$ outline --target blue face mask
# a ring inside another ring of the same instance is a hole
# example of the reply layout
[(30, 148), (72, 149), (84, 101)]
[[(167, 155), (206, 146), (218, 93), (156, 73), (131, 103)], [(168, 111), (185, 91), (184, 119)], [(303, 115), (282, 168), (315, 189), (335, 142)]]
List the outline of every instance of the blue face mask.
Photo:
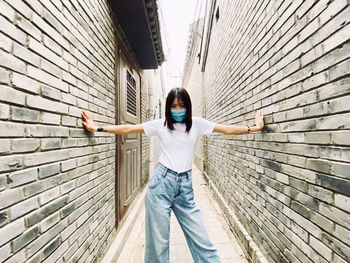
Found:
[(171, 115), (173, 119), (177, 122), (181, 122), (185, 119), (187, 111), (186, 109), (178, 110), (172, 110), (171, 108)]

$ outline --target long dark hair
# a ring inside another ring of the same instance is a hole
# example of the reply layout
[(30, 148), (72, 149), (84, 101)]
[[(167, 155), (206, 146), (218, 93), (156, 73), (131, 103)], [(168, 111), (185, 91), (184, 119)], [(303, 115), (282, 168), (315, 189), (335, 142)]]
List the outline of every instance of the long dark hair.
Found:
[(184, 103), (187, 113), (185, 118), (183, 122), (186, 124), (186, 132), (189, 132), (192, 126), (192, 106), (190, 97), (187, 91), (183, 88), (174, 88), (169, 91), (169, 92), (166, 99), (165, 112), (165, 119), (164, 126), (167, 125), (170, 130), (174, 130), (175, 129), (173, 125), (174, 120), (172, 119), (171, 114), (171, 106), (174, 101), (175, 97), (182, 100)]

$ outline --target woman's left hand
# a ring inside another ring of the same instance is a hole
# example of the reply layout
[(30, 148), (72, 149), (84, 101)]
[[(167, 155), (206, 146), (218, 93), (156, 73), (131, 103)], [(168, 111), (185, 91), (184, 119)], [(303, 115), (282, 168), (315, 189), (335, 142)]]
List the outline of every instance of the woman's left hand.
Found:
[(260, 110), (257, 110), (255, 118), (255, 125), (261, 130), (263, 129), (264, 125), (263, 116)]

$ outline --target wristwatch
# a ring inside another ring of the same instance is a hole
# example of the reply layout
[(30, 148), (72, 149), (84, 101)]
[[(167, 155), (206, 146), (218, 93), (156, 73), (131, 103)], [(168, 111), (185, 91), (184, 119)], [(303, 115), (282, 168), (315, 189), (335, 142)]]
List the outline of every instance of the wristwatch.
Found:
[(97, 130), (99, 132), (103, 132), (103, 127), (98, 127)]
[(250, 127), (248, 125), (248, 133), (250, 133)]

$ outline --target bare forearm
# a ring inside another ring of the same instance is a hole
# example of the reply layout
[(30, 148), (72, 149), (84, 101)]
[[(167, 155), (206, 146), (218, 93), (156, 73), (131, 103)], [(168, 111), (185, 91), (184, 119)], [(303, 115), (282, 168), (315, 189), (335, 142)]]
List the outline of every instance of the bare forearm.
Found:
[[(228, 135), (232, 135), (247, 134), (248, 132), (248, 126), (243, 126), (231, 125), (227, 125), (227, 133)], [(250, 130), (250, 134), (252, 132), (257, 132), (262, 130), (259, 127), (255, 126), (249, 126)]]
[(102, 126), (103, 130), (103, 132), (106, 132), (116, 134), (127, 134), (129, 127), (129, 125), (110, 125), (108, 126)]

